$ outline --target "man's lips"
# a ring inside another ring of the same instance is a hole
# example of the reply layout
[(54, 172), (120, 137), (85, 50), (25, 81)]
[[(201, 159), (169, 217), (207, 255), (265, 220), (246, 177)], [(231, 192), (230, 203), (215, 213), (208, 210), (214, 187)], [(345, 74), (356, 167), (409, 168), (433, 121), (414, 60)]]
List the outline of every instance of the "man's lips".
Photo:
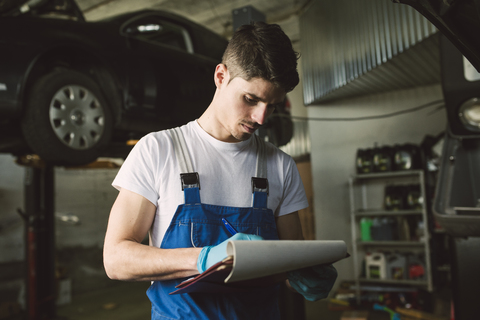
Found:
[(242, 124), (242, 125), (245, 130), (246, 131), (250, 133), (251, 133), (255, 132), (258, 127), (259, 126), (252, 125)]

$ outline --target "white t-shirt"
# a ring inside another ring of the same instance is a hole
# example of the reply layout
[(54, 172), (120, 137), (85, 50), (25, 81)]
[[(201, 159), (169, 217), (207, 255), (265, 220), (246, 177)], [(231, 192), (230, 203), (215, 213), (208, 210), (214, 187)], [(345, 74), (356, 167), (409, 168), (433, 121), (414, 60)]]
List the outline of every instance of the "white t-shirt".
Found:
[[(237, 207), (252, 207), (252, 193), (251, 178), (255, 176), (256, 164), (256, 140), (252, 137), (248, 140), (236, 143), (228, 143), (217, 140), (204, 131), (195, 120), (181, 127), (193, 165), (193, 170), (199, 173), (201, 203)], [(150, 244), (159, 247), (178, 205), (184, 204), (184, 195), (181, 185), (179, 168), (170, 134), (166, 130), (147, 134), (135, 145), (122, 166), (112, 184), (117, 189), (125, 188), (146, 198), (156, 206), (156, 215), (150, 233)], [(272, 210), (277, 217), (306, 208), (308, 204), (303, 185), (296, 166), (292, 158), (271, 144), (266, 142), (267, 176), (269, 184), (268, 208)]]

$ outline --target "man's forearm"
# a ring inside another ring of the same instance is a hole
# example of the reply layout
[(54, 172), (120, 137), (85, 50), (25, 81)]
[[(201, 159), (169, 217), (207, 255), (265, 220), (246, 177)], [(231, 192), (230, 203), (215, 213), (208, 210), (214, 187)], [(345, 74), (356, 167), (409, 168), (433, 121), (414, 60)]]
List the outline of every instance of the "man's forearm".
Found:
[(124, 240), (114, 244), (105, 244), (104, 249), (104, 266), (108, 277), (112, 279), (128, 281), (141, 281), (164, 280), (180, 278), (192, 276), (198, 273), (196, 264), (201, 248), (192, 248), (162, 249), (146, 245), (134, 241)]

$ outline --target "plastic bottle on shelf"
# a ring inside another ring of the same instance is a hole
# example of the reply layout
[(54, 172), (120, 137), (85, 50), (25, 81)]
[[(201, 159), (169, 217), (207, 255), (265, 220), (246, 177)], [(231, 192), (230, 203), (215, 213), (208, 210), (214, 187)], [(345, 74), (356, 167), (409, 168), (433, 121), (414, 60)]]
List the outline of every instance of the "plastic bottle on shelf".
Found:
[(370, 241), (372, 240), (371, 231), (371, 227), (373, 223), (372, 219), (364, 217), (365, 218), (362, 218), (360, 222), (361, 232), (361, 240), (364, 241)]
[(412, 280), (425, 280), (426, 278), (425, 259), (424, 257), (417, 254), (408, 254), (407, 260), (408, 268), (408, 278)]
[(383, 217), (381, 221), (382, 225), (382, 233), (381, 240), (388, 241), (398, 240), (398, 238), (396, 230), (396, 222), (395, 218), (391, 217)]
[(372, 221), (371, 232), (371, 236), (372, 240), (377, 241), (381, 240), (381, 234), (382, 223), (381, 218), (377, 217), (375, 217)]
[(405, 255), (403, 255), (399, 253), (392, 253), (386, 258), (387, 278), (389, 279), (393, 279), (397, 280), (406, 279), (407, 277), (407, 263)]
[(365, 258), (366, 262), (366, 275), (368, 279), (386, 279), (386, 259), (384, 254), (380, 252), (375, 252), (371, 253), (367, 253)]
[(371, 236), (373, 240), (378, 241), (388, 241), (397, 240), (398, 238), (396, 230), (396, 220), (392, 217), (375, 217), (373, 221), (371, 229)]

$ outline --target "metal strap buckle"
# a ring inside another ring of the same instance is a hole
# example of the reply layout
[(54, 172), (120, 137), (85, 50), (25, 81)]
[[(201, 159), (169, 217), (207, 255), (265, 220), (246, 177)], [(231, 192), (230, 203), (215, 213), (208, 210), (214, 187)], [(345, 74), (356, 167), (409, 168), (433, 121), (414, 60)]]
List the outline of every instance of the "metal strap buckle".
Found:
[(199, 176), (197, 172), (192, 172), (194, 173), (181, 173), (180, 175), (182, 186), (182, 190), (184, 190), (186, 188), (191, 188), (198, 187), (200, 190), (199, 177)]
[(264, 178), (262, 178), (252, 177), (252, 193), (256, 192), (266, 192), (268, 196), (269, 190), (268, 179)]

